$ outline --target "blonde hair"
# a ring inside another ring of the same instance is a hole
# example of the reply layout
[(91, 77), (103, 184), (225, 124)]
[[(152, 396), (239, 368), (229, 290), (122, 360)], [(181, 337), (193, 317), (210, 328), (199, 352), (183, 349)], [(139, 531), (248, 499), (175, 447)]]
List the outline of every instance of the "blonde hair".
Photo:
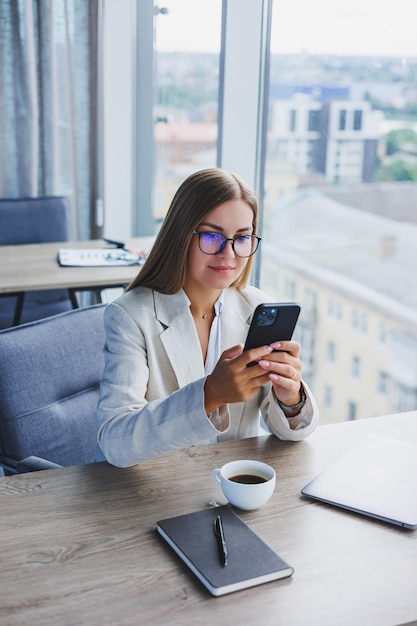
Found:
[[(125, 290), (127, 291), (141, 285), (165, 294), (174, 294), (181, 290), (185, 282), (188, 251), (194, 232), (210, 212), (220, 205), (230, 200), (241, 199), (249, 205), (253, 212), (253, 233), (256, 234), (258, 215), (258, 204), (255, 194), (239, 176), (231, 172), (216, 167), (195, 172), (183, 181), (175, 194), (157, 237), (145, 263), (136, 277)], [(253, 257), (250, 257), (244, 269), (233, 285), (239, 289), (245, 287), (249, 278)]]

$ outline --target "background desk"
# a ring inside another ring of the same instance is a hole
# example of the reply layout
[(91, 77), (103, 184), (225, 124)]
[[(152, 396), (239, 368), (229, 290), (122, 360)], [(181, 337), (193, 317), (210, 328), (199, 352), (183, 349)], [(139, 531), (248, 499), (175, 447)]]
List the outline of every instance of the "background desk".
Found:
[[(60, 248), (103, 248), (106, 244), (101, 240), (91, 240), (79, 242), (45, 243), (8, 246), (0, 246), (0, 293), (9, 294), (47, 289), (67, 288), (76, 290), (94, 288), (105, 288), (125, 285), (135, 277), (139, 270), (139, 266), (94, 267), (61, 267), (58, 263), (58, 252)], [(129, 246), (135, 249), (149, 251), (155, 237), (144, 237), (129, 240)]]
[[(36, 291), (54, 289), (68, 289), (75, 309), (78, 305), (75, 295), (76, 291), (91, 291), (96, 292), (108, 288), (123, 287), (131, 281), (137, 274), (140, 266), (90, 267), (61, 267), (58, 262), (58, 252), (60, 248), (103, 248), (106, 244), (101, 240), (89, 240), (91, 241), (30, 244), (22, 245), (0, 246), (0, 295), (17, 295), (18, 297), (13, 323), (15, 325), (19, 323), (24, 299), (24, 294), (29, 291)], [(154, 237), (145, 237), (128, 240), (129, 247), (142, 251), (149, 251), (154, 241)]]
[[(417, 412), (320, 427), (309, 439), (298, 443), (280, 442), (273, 436), (195, 447), (127, 469), (114, 468), (105, 463), (0, 478), (0, 621), (1, 625), (47, 624), (60, 625), (162, 625), (233, 624), (325, 626), (399, 625), (417, 619), (417, 531), (409, 531), (308, 500), (299, 495), (303, 485), (367, 432), (381, 433), (417, 442)], [(211, 499), (224, 502), (219, 488), (211, 482), (210, 471), (228, 460), (246, 457), (258, 458), (272, 464), (277, 472), (277, 489), (269, 502), (258, 510), (239, 515), (295, 568), (294, 577), (213, 599), (154, 531), (157, 519), (204, 508)]]

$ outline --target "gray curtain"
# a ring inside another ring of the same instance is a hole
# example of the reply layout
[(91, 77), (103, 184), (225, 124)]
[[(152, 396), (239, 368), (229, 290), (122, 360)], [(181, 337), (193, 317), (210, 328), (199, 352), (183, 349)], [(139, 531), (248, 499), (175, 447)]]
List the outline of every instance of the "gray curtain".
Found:
[(65, 195), (69, 198), (72, 207), (73, 237), (83, 239), (100, 236), (94, 217), (96, 200), (100, 195), (98, 187), (99, 174), (98, 155), (98, 121), (100, 117), (97, 112), (99, 78), (98, 73), (98, 34), (100, 30), (100, 0), (0, 0), (0, 197), (7, 198)]

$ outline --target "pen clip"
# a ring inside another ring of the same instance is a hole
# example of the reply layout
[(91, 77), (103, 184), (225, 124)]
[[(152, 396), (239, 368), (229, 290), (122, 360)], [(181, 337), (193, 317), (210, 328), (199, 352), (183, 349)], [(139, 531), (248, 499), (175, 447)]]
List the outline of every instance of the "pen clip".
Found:
[(214, 521), (214, 532), (217, 538), (220, 534), (219, 530), (219, 526), (218, 517), (216, 517)]

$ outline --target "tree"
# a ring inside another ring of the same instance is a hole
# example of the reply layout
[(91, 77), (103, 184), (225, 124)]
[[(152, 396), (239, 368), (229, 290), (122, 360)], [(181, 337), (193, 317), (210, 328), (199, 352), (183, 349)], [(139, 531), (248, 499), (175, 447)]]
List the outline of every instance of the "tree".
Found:
[(376, 170), (375, 179), (380, 182), (393, 181), (417, 181), (417, 162), (408, 162), (403, 159), (399, 158), (387, 165), (382, 165)]
[(407, 143), (411, 143), (416, 144), (416, 152), (417, 150), (417, 136), (416, 132), (411, 129), (407, 128), (400, 129), (391, 131), (384, 135), (383, 140), (386, 145), (386, 154), (389, 155), (395, 154), (395, 153), (400, 151), (402, 146)]

